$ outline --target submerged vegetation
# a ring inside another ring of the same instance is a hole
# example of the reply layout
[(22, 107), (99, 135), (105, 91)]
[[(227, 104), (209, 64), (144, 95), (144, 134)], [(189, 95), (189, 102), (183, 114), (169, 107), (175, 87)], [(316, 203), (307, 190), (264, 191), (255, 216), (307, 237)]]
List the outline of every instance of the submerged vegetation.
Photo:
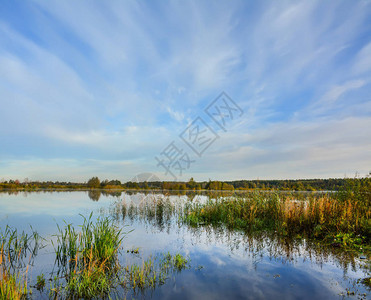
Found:
[(0, 299), (15, 299), (15, 300), (24, 298), (30, 293), (27, 286), (27, 280), (24, 278), (26, 274), (22, 276), (19, 272), (15, 273), (11, 273), (6, 269), (2, 263), (2, 259), (0, 256), (0, 266), (1, 264), (0, 273)]
[(369, 207), (358, 201), (340, 201), (329, 196), (325, 196), (307, 201), (299, 201), (288, 198), (281, 198), (275, 194), (265, 194), (257, 193), (248, 198), (239, 197), (223, 198), (209, 201), (203, 204), (197, 203), (191, 203), (185, 206), (185, 221), (191, 225), (196, 226), (206, 224), (217, 225), (222, 224), (231, 229), (240, 229), (248, 231), (262, 230), (267, 231), (272, 231), (284, 236), (298, 236), (321, 239), (332, 242), (338, 246), (360, 247), (369, 245), (371, 236), (370, 216), (371, 212)]
[[(41, 246), (40, 242), (41, 238), (35, 230), (30, 235), (24, 232), (18, 233), (17, 229), (6, 226), (5, 230), (0, 232), (0, 299), (20, 299), (26, 297), (30, 292), (27, 282), (28, 265), (24, 264), (24, 259), (29, 258), (29, 264), (32, 263), (32, 259), (37, 255), (37, 251)], [(20, 269), (26, 269), (22, 273)]]
[(58, 225), (59, 232), (55, 248), (56, 256), (56, 263), (60, 267), (59, 271), (66, 280), (65, 286), (61, 290), (66, 292), (67, 298), (72, 296), (86, 298), (90, 298), (94, 296), (99, 296), (108, 295), (115, 281), (116, 274), (119, 269), (118, 258), (118, 251), (123, 237), (120, 230), (107, 218), (101, 219), (100, 217), (94, 224), (91, 219), (92, 213), (89, 218), (85, 218), (80, 232), (76, 232), (75, 228), (71, 224), (67, 224), (62, 230)]
[(130, 288), (135, 291), (150, 288), (154, 289), (157, 286), (164, 284), (169, 274), (175, 272), (179, 272), (189, 267), (189, 259), (178, 253), (174, 255), (168, 254), (162, 254), (153, 258), (151, 257), (143, 261), (141, 265), (133, 264), (124, 268), (125, 275), (121, 285), (126, 288)]
[(205, 203), (191, 202), (186, 204), (184, 220), (189, 224), (193, 226), (208, 224), (215, 226), (223, 225), (230, 229), (238, 229), (246, 231), (270, 231), (282, 236), (314, 238), (337, 247), (367, 251), (370, 251), (371, 231), (371, 196), (370, 181), (369, 180), (354, 185), (353, 181), (349, 181), (350, 187), (346, 185), (341, 192), (327, 194), (303, 200), (299, 200), (292, 196), (273, 193), (254, 192), (244, 196), (223, 197), (216, 199), (210, 199)]
[(179, 203), (171, 202), (168, 197), (145, 196), (143, 201), (138, 205), (120, 203), (109, 213), (117, 218), (141, 219), (151, 225), (155, 225), (162, 229), (171, 225), (172, 216), (177, 216), (179, 225), (189, 225), (194, 227), (210, 225), (214, 227), (222, 227), (232, 230), (241, 230), (245, 232), (268, 232), (282, 237), (314, 239), (330, 246), (350, 250), (356, 250), (360, 252), (371, 252), (371, 188), (369, 189), (370, 179), (356, 184), (352, 180), (339, 193), (313, 194), (305, 194), (259, 191), (230, 195), (209, 195), (206, 201), (200, 201), (196, 198), (188, 197), (188, 200)]
[[(83, 217), (84, 221), (79, 231), (71, 224), (67, 224), (62, 228), (58, 226), (58, 233), (54, 242), (56, 271), (54, 277), (50, 278), (50, 288), (47, 287), (44, 274), (38, 275), (34, 287), (39, 291), (48, 290), (49, 297), (55, 299), (81, 299), (104, 298), (121, 291), (121, 294), (134, 293), (164, 284), (170, 273), (177, 272), (188, 268), (189, 260), (180, 254), (171, 255), (170, 253), (162, 254), (143, 260), (142, 264), (131, 263), (123, 266), (119, 260), (119, 254), (125, 234), (114, 223), (110, 218), (98, 218), (94, 223), (91, 215), (87, 218)], [(18, 233), (16, 229), (7, 226), (4, 232), (1, 232), (0, 249), (0, 299), (24, 299), (32, 297), (32, 288), (28, 284), (28, 270), (33, 259), (42, 245), (40, 243), (41, 238), (34, 230), (31, 235), (24, 233)], [(129, 254), (138, 254), (140, 250), (132, 251), (127, 250)], [(28, 264), (24, 263), (28, 258)]]

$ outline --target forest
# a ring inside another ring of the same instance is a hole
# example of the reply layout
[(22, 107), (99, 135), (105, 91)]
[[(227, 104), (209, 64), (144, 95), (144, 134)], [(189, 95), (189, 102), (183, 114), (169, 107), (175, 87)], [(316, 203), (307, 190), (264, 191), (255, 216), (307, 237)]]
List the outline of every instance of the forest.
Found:
[(266, 190), (297, 191), (339, 191), (350, 186), (357, 187), (361, 187), (367, 192), (371, 192), (371, 178), (370, 174), (364, 177), (346, 178), (314, 179), (261, 180), (249, 180), (219, 181), (211, 180), (198, 182), (191, 178), (187, 181), (182, 182), (166, 181), (138, 182), (132, 182), (130, 181), (123, 183), (119, 180), (110, 180), (106, 179), (101, 181), (98, 177), (92, 177), (86, 182), (81, 183), (73, 182), (47, 181), (31, 181), (26, 179), (21, 182), (17, 179), (13, 180), (2, 180), (0, 183), (0, 190), (24, 190), (28, 191), (37, 190), (85, 190), (89, 189), (122, 190), (194, 190)]

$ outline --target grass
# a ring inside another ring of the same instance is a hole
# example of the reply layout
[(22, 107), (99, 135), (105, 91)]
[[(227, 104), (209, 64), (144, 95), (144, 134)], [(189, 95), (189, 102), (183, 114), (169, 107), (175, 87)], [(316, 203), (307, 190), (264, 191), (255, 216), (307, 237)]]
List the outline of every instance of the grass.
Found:
[[(113, 220), (109, 218), (99, 218), (93, 222), (91, 213), (88, 218), (83, 217), (83, 223), (79, 228), (66, 223), (64, 227), (58, 226), (58, 233), (54, 243), (55, 255), (56, 275), (50, 280), (49, 297), (56, 299), (77, 299), (108, 298), (120, 286), (133, 291), (156, 287), (164, 283), (171, 272), (179, 272), (187, 267), (188, 260), (179, 254), (173, 256), (169, 253), (162, 255), (162, 259), (149, 257), (142, 265), (133, 264), (122, 266), (119, 262), (118, 256), (125, 235), (120, 228), (116, 227)], [(8, 226), (1, 232), (0, 249), (0, 299), (25, 299), (31, 297), (32, 289), (28, 287), (28, 269), (32, 260), (37, 254), (37, 250), (42, 246), (40, 242), (41, 238), (34, 230), (31, 234), (21, 233)], [(42, 292), (46, 286), (46, 280), (44, 274), (39, 274), (36, 283), (33, 287)], [(139, 254), (139, 248), (133, 248), (126, 253), (135, 255)], [(28, 258), (28, 264), (23, 263)]]
[(170, 273), (179, 272), (189, 267), (189, 259), (178, 253), (174, 255), (168, 253), (160, 255), (154, 258), (150, 257), (146, 260), (143, 260), (142, 265), (134, 264), (124, 267), (124, 280), (121, 285), (126, 288), (130, 288), (134, 290), (143, 290), (149, 288), (153, 289), (160, 285), (164, 284)]
[(0, 231), (0, 246), (4, 259), (2, 262), (8, 268), (16, 269), (17, 268), (24, 267), (25, 265), (23, 261), (27, 256), (30, 256), (30, 260), (36, 256), (38, 251), (42, 247), (41, 243), (42, 239), (38, 233), (34, 231), (31, 226), (32, 233), (28, 234), (23, 231), (20, 234), (17, 229), (6, 226), (4, 231)]
[(91, 298), (97, 296), (107, 296), (115, 284), (115, 276), (120, 268), (118, 261), (118, 251), (123, 238), (121, 230), (114, 225), (112, 220), (108, 218), (99, 219), (95, 222), (92, 221), (92, 213), (88, 218), (84, 218), (80, 233), (70, 224), (66, 224), (64, 228), (57, 227), (59, 231), (55, 248), (56, 256), (56, 263), (60, 268), (62, 275), (66, 280), (65, 286), (59, 290), (64, 290), (67, 298), (72, 297)]
[(172, 219), (175, 215), (179, 215), (183, 213), (180, 205), (172, 203), (167, 194), (165, 197), (161, 198), (151, 195), (147, 195), (143, 200), (137, 207), (132, 204), (128, 205), (125, 203), (117, 202), (116, 206), (110, 212), (116, 220), (125, 220), (126, 218), (132, 221), (135, 220), (139, 220), (147, 223), (152, 226), (155, 226), (161, 229), (171, 226)]
[[(20, 299), (25, 298), (32, 291), (28, 289), (27, 281), (28, 265), (24, 264), (24, 259), (28, 257), (29, 265), (37, 254), (38, 250), (41, 246), (40, 242), (41, 238), (33, 229), (31, 235), (24, 232), (19, 233), (17, 229), (6, 226), (4, 231), (0, 231), (0, 299)], [(25, 268), (24, 272), (19, 271)]]
[[(56, 264), (60, 269), (59, 276), (53, 279), (53, 283), (50, 289), (50, 295), (54, 297), (70, 299), (71, 298), (102, 298), (109, 297), (119, 286), (123, 287), (127, 290), (143, 290), (147, 288), (154, 288), (164, 283), (167, 277), (166, 275), (175, 270), (180, 271), (187, 267), (188, 260), (179, 254), (172, 256), (169, 252), (159, 264), (156, 259), (149, 258), (141, 265), (133, 264), (122, 266), (119, 262), (118, 255), (122, 242), (124, 234), (119, 228), (114, 225), (113, 220), (106, 218), (98, 218), (97, 222), (92, 222), (92, 214), (87, 218), (85, 218), (79, 233), (72, 224), (65, 224), (64, 228), (58, 227), (59, 232), (55, 246), (56, 258)], [(139, 254), (139, 248), (134, 248), (126, 252), (130, 254)]]
[(173, 256), (168, 252), (163, 258), (161, 262), (162, 269), (167, 270), (175, 270), (179, 272), (187, 268), (189, 263), (189, 259), (180, 254), (176, 254)]
[[(30, 292), (27, 286), (27, 280), (24, 278), (26, 275), (21, 276), (19, 272), (15, 273), (8, 273), (10, 272), (2, 267), (0, 269), (0, 299), (19, 299), (26, 298)], [(2, 262), (0, 257), (0, 263)]]
[[(0, 299), (21, 299), (26, 298), (30, 291), (27, 286), (27, 278), (28, 268), (23, 261), (28, 255), (30, 262), (34, 256), (37, 255), (37, 251), (40, 247), (39, 240), (40, 242), (40, 237), (37, 233), (33, 231), (32, 234), (20, 233), (16, 229), (6, 226), (5, 231), (1, 231), (0, 236), (1, 236), (0, 243)], [(26, 267), (25, 271), (21, 273), (20, 269)]]
[(46, 284), (44, 274), (41, 274), (37, 276), (37, 282), (35, 286), (37, 290), (42, 291), (44, 288)]
[(271, 231), (283, 236), (316, 238), (340, 247), (355, 249), (365, 248), (369, 249), (371, 233), (370, 206), (359, 200), (354, 199), (342, 200), (332, 196), (323, 196), (305, 201), (297, 201), (288, 196), (284, 196), (273, 193), (252, 193), (245, 197), (239, 196), (219, 198), (203, 204), (197, 203), (187, 203), (184, 209), (184, 221), (192, 226), (197, 226), (206, 224), (216, 226), (223, 225), (230, 229), (238, 229), (246, 231)]

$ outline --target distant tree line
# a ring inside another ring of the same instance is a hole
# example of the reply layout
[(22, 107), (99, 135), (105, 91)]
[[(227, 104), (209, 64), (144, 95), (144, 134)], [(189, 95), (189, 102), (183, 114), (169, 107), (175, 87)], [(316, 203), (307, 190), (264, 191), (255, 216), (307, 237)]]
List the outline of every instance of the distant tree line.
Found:
[(42, 182), (25, 180), (21, 182), (17, 180), (0, 181), (0, 190), (29, 190), (58, 189), (75, 190), (98, 189), (147, 190), (151, 189), (158, 190), (191, 190), (195, 191), (200, 190), (269, 190), (306, 191), (340, 191), (349, 186), (360, 187), (364, 189), (366, 193), (371, 191), (371, 178), (369, 174), (368, 176), (361, 178), (325, 179), (309, 179), (287, 180), (248, 180), (226, 181), (210, 181), (196, 182), (192, 177), (189, 181), (183, 182), (164, 181), (142, 182), (130, 182), (122, 183), (118, 180), (105, 180), (101, 181), (98, 177), (92, 177), (85, 183), (61, 182), (46, 181)]

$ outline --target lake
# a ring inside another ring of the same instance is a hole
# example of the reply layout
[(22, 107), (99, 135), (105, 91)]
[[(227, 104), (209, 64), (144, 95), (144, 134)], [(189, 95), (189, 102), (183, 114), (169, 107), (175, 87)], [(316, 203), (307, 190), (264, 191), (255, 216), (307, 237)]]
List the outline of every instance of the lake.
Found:
[[(264, 234), (258, 235), (249, 235), (243, 232), (231, 231), (223, 227), (208, 226), (190, 227), (179, 220), (179, 208), (188, 201), (203, 202), (212, 196), (206, 194), (178, 195), (166, 195), (159, 193), (124, 192), (113, 194), (102, 193), (98, 191), (75, 191), (71, 192), (38, 192), (0, 193), (0, 227), (2, 231), (8, 225), (22, 231), (31, 232), (30, 226), (42, 236), (44, 247), (38, 251), (28, 272), (30, 286), (35, 285), (37, 275), (43, 273), (47, 279), (55, 275), (55, 252), (52, 244), (58, 232), (57, 225), (62, 226), (66, 224), (82, 225), (83, 216), (87, 217), (93, 212), (93, 218), (108, 216), (126, 233), (123, 241), (119, 259), (126, 264), (141, 261), (151, 256), (166, 252), (181, 254), (190, 258), (189, 268), (173, 274), (160, 286), (142, 291), (120, 290), (113, 296), (130, 298), (153, 299), (330, 299), (345, 297), (353, 292), (356, 298), (366, 299), (370, 293), (358, 280), (370, 275), (365, 266), (366, 262), (356, 255), (333, 248), (329, 248), (304, 240), (299, 241), (287, 240)], [(169, 203), (174, 204), (175, 210), (167, 212), (149, 211), (147, 206), (159, 199), (165, 199)], [(32, 299), (48, 299), (48, 291), (40, 292), (33, 288)], [(140, 253), (131, 254), (126, 251), (138, 248)]]

